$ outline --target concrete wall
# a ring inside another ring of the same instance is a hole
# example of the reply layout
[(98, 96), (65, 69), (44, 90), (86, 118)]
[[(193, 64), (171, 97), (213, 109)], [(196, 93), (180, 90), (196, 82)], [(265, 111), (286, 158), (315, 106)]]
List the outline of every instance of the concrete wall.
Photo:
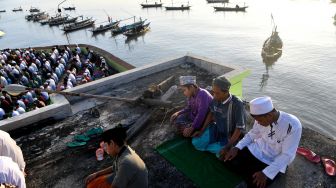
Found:
[[(174, 58), (167, 61), (163, 61), (136, 68), (88, 83), (64, 91), (71, 92), (93, 94), (100, 94), (108, 91), (122, 84), (128, 83), (143, 77), (178, 66), (184, 63), (192, 63), (199, 67), (203, 68), (208, 71), (217, 75), (225, 75), (226, 77), (234, 82), (232, 88), (236, 88), (240, 92), (242, 88), (242, 80), (245, 76), (241, 74), (246, 70), (239, 67), (236, 67), (222, 63), (206, 58), (190, 54), (187, 54), (186, 56)], [(84, 110), (82, 103), (76, 103), (84, 99), (81, 97), (67, 96), (67, 100), (63, 95), (51, 95), (52, 97), (53, 104), (46, 107), (23, 114), (19, 116), (0, 121), (0, 129), (7, 131), (28, 125), (51, 117), (59, 119), (72, 115), (72, 107), (79, 109), (74, 111)]]
[(0, 130), (7, 131), (13, 130), (22, 127), (35, 123), (42, 120), (50, 118), (59, 119), (63, 119), (67, 117), (72, 115), (71, 107), (69, 101), (62, 95), (56, 95), (52, 94), (51, 96), (50, 94), (51, 99), (53, 102), (53, 104), (47, 106), (33, 111), (27, 112), (18, 116), (13, 117), (5, 119), (0, 121)]

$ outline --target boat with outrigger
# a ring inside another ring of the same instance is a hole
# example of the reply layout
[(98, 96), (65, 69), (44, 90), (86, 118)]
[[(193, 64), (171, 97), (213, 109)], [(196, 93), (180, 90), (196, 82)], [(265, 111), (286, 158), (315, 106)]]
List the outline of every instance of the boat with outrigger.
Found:
[(113, 36), (114, 35), (115, 35), (123, 33), (140, 25), (143, 25), (147, 19), (143, 20), (142, 20), (140, 16), (140, 20), (136, 22), (135, 21), (135, 16), (133, 16), (133, 17), (122, 20), (121, 21), (127, 20), (132, 18), (134, 19), (134, 23), (122, 26), (123, 27), (119, 27), (119, 26), (111, 30)]
[(77, 21), (73, 23), (68, 24), (63, 27), (63, 31), (65, 32), (69, 32), (82, 29), (89, 27), (92, 27), (93, 26), (95, 21), (91, 18), (88, 18), (84, 19), (82, 15), (81, 18), (82, 16), (82, 20), (81, 21)]
[(27, 21), (31, 21), (38, 22), (42, 20), (45, 20), (49, 18), (49, 15), (45, 12), (40, 12), (36, 13), (33, 13), (26, 16), (25, 17)]
[(49, 25), (52, 26), (56, 26), (64, 24), (73, 23), (77, 21), (79, 17), (83, 17), (81, 16), (79, 16), (70, 18), (70, 16), (68, 16), (64, 19), (61, 19), (57, 21), (58, 20), (53, 21), (49, 21)]
[(124, 35), (129, 38), (130, 37), (132, 37), (140, 35), (145, 33), (150, 29), (149, 24), (150, 26), (150, 21), (149, 23), (141, 25), (138, 25), (133, 28), (129, 30), (124, 32), (123, 35)]
[(67, 20), (69, 16), (70, 15), (65, 15), (57, 14), (57, 15), (50, 18), (48, 23), (50, 27), (51, 26), (55, 26), (63, 24), (63, 22)]
[(97, 27), (94, 27), (91, 31), (94, 33), (92, 34), (96, 34), (107, 31), (108, 30), (118, 27), (118, 26), (120, 22), (119, 20), (115, 21), (113, 21), (109, 19), (109, 20), (108, 24), (104, 25), (101, 25)]
[(160, 1), (160, 2), (155, 1), (154, 3), (148, 3), (148, 1), (146, 0), (146, 2), (139, 5), (143, 6), (141, 7), (144, 8), (155, 8), (162, 7), (162, 6), (163, 2), (162, 4), (161, 0)]

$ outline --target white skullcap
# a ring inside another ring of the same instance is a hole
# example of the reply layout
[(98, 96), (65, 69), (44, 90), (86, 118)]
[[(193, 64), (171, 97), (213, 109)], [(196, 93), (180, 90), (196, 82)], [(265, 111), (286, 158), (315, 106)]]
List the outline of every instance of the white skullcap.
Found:
[(250, 113), (253, 115), (262, 115), (271, 112), (274, 108), (271, 98), (266, 96), (267, 97), (261, 97), (251, 100), (249, 104), (250, 104)]

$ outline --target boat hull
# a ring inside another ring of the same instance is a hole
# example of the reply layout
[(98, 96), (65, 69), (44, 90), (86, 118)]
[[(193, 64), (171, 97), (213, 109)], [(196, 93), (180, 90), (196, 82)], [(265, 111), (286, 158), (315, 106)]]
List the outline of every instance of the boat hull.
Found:
[(247, 10), (245, 9), (249, 7), (247, 6), (243, 7), (238, 7), (240, 8), (232, 7), (214, 7), (215, 11), (236, 11), (236, 12), (240, 11), (244, 12)]
[(190, 10), (190, 7), (192, 6), (180, 6), (178, 7), (165, 7), (167, 11), (168, 10)]
[(160, 4), (141, 4), (142, 8), (153, 8), (162, 7), (162, 3), (158, 3)]

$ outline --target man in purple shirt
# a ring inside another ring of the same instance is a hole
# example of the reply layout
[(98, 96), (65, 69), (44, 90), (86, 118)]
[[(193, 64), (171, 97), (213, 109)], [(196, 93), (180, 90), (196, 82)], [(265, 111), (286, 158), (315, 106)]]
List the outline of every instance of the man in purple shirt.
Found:
[(183, 90), (183, 94), (188, 98), (187, 106), (183, 109), (175, 113), (171, 116), (171, 120), (172, 124), (176, 127), (179, 133), (186, 137), (191, 137), (195, 131), (199, 130), (202, 126), (208, 112), (209, 105), (213, 98), (210, 93), (206, 90), (199, 87), (196, 83), (196, 76), (181, 76), (180, 81), (181, 89)]

